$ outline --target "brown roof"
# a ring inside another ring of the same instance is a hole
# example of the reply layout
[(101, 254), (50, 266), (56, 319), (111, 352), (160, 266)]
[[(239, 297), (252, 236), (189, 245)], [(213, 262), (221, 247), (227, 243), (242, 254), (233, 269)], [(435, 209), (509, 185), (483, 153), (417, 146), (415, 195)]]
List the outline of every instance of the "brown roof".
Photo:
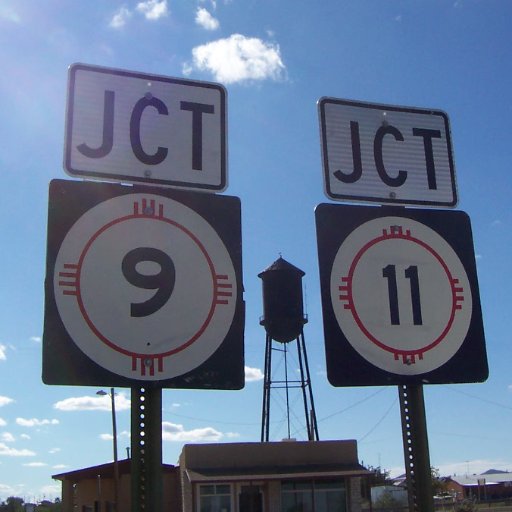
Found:
[[(58, 474), (52, 476), (53, 479), (60, 480), (68, 480), (77, 481), (97, 478), (99, 474), (103, 478), (113, 478), (114, 462), (104, 464), (80, 469)], [(131, 459), (123, 459), (118, 462), (119, 474), (121, 475), (126, 474), (130, 474), (131, 470)], [(162, 471), (166, 473), (171, 473), (178, 470), (174, 465), (162, 464)]]

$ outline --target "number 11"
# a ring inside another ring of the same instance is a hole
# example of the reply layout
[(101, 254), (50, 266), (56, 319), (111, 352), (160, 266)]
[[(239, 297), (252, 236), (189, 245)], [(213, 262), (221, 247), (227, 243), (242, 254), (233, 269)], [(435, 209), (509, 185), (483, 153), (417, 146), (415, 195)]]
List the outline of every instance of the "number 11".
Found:
[[(388, 288), (390, 311), (391, 325), (400, 325), (400, 319), (398, 301), (398, 291), (396, 271), (396, 266), (390, 264), (382, 269), (382, 276), (388, 280)], [(405, 277), (410, 280), (410, 289), (413, 319), (414, 325), (423, 325), (422, 318), (420, 296), (418, 272), (418, 268), (416, 265), (412, 265), (404, 270)]]

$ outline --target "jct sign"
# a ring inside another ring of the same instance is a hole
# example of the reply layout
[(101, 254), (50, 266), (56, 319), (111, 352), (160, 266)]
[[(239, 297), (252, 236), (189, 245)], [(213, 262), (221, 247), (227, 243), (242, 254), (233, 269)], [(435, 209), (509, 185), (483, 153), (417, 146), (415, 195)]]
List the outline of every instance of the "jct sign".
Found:
[(329, 98), (322, 98), (319, 102), (319, 110), (322, 144), (325, 190), (328, 197), (336, 200), (369, 201), (381, 203), (417, 204), (453, 207), (457, 202), (456, 187), (448, 118), (444, 112), (422, 109), (363, 103)]
[(129, 182), (144, 182), (222, 192), (227, 186), (226, 163), (227, 148), (226, 139), (226, 91), (221, 85), (124, 71), (80, 64), (70, 66), (64, 166), (67, 172), (74, 176), (93, 177)]

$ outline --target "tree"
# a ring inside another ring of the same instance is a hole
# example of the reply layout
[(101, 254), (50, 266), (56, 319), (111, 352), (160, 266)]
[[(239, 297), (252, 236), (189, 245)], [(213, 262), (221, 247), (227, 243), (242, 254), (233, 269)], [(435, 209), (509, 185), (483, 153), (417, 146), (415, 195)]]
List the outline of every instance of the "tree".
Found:
[(381, 508), (385, 509), (389, 512), (395, 511), (396, 510), (401, 512), (404, 508), (404, 503), (402, 503), (394, 497), (392, 495), (390, 492), (384, 492), (383, 494), (375, 503), (376, 508)]
[(7, 498), (7, 500), (0, 505), (0, 512), (23, 512), (23, 508), (24, 500), (21, 498), (12, 496)]
[(374, 467), (370, 465), (366, 469), (372, 473), (370, 477), (370, 486), (385, 485), (391, 483), (390, 475), (390, 471), (381, 468), (380, 466)]
[(439, 469), (431, 466), (432, 492), (434, 496), (436, 495), (440, 495), (445, 492), (446, 492), (447, 488), (447, 483), (440, 475)]

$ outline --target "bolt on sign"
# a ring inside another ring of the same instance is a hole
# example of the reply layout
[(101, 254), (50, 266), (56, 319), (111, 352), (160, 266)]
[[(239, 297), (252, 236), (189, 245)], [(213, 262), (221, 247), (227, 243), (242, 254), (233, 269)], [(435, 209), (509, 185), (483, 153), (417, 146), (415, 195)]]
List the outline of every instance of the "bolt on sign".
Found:
[(48, 384), (119, 386), (131, 387), (135, 383), (163, 387), (188, 388), (240, 389), (244, 384), (243, 351), (244, 307), (242, 295), (241, 236), (240, 200), (234, 197), (143, 186), (55, 180), (50, 183), (43, 347), (43, 381)]
[(480, 382), (488, 377), (488, 369), (470, 221), (465, 212), (384, 207), (323, 204), (315, 208), (328, 379), (335, 386)]
[(357, 202), (374, 202), (384, 204), (392, 204), (454, 207), (457, 203), (455, 172), (448, 116), (443, 111), (358, 102), (331, 98), (321, 98), (318, 103), (325, 191), (328, 199)]
[(150, 182), (156, 185), (191, 188), (213, 192), (223, 191), (227, 186), (226, 91), (220, 84), (174, 78), (74, 63), (69, 70), (64, 159), (64, 168), (72, 176), (127, 182)]

